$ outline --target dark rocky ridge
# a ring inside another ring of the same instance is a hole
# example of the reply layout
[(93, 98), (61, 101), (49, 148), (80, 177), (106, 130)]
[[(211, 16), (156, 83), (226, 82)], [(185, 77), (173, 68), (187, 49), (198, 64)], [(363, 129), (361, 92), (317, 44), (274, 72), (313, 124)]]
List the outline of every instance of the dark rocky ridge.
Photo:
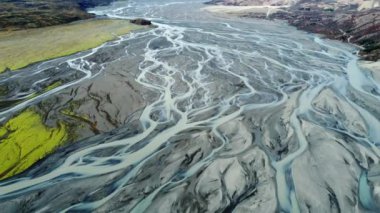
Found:
[(17, 30), (22, 29), (43, 27), (67, 23), (74, 21), (86, 19), (94, 17), (94, 15), (86, 12), (86, 9), (95, 6), (106, 5), (113, 1), (113, 0), (57, 0), (1, 0), (0, 3), (0, 31), (9, 30)]
[[(359, 45), (364, 48), (359, 52), (363, 59), (368, 60), (375, 61), (380, 59), (380, 7), (358, 11), (358, 5), (353, 4), (339, 7), (334, 7), (321, 1), (303, 0), (285, 10), (271, 14), (268, 18), (266, 14), (252, 13), (244, 15), (244, 17), (278, 19), (285, 20), (291, 25), (305, 31), (324, 35), (329, 38), (352, 43)], [(214, 0), (208, 3), (211, 4), (221, 4), (228, 5), (228, 0)]]
[(325, 35), (326, 37), (356, 44), (361, 46), (364, 48), (359, 52), (363, 59), (368, 60), (375, 61), (380, 59), (380, 8), (376, 8), (369, 10), (360, 11), (344, 10), (332, 11), (315, 8), (303, 9), (305, 8), (293, 8), (290, 13), (284, 12), (273, 13), (269, 18), (282, 19), (287, 20), (289, 24), (295, 26), (299, 29), (311, 32)]
[(148, 20), (140, 18), (135, 19), (129, 21), (134, 24), (146, 26), (148, 25), (152, 25), (152, 22)]

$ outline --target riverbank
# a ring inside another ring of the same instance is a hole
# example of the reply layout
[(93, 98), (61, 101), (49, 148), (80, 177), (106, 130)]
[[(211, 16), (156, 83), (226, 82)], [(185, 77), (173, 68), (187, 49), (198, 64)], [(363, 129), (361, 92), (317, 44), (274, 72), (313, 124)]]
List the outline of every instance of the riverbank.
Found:
[[(374, 9), (358, 11), (354, 10), (338, 10), (336, 11), (318, 8), (314, 7), (306, 8), (297, 7), (285, 12), (281, 11), (271, 14), (268, 18), (286, 20), (290, 25), (294, 26), (298, 29), (313, 33), (321, 34), (328, 38), (358, 45), (362, 47), (359, 54), (363, 60), (376, 61), (380, 59), (380, 8), (374, 8)], [(248, 14), (247, 17), (258, 17), (254, 14)]]
[(354, 4), (347, 4), (339, 5), (323, 2), (316, 3), (301, 1), (292, 5), (283, 5), (273, 6), (264, 4), (251, 6), (256, 1), (241, 1), (232, 5), (226, 0), (218, 0), (207, 3), (213, 5), (205, 8), (207, 11), (220, 14), (221, 13), (236, 15), (242, 17), (286, 20), (290, 25), (294, 26), (298, 29), (313, 33), (321, 34), (328, 38), (356, 44), (362, 47), (359, 53), (363, 60), (376, 61), (380, 59), (380, 7), (366, 8), (362, 5)]
[(6, 70), (14, 70), (22, 68), (30, 64), (71, 54), (96, 47), (103, 43), (114, 39), (118, 36), (125, 34), (131, 31), (144, 28), (143, 26), (132, 24), (128, 20), (108, 19), (90, 19), (69, 24), (42, 28), (13, 31), (0, 32), (0, 73)]

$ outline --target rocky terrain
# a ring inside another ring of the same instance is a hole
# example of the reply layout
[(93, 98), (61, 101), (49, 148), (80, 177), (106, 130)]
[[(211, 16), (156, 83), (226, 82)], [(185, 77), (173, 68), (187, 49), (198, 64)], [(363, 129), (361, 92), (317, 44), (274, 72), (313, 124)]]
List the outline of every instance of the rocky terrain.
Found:
[(270, 14), (253, 12), (244, 14), (243, 16), (257, 18), (266, 18), (287, 20), (289, 24), (295, 26), (299, 29), (315, 33), (323, 34), (329, 38), (357, 44), (363, 47), (359, 54), (366, 60), (370, 60), (375, 61), (380, 59), (380, 1), (376, 0), (370, 1), (357, 0), (353, 1), (338, 0), (334, 1), (324, 1), (302, 0), (298, 1), (278, 0), (215, 0), (209, 3), (214, 4), (245, 6), (251, 5), (264, 6), (284, 6), (285, 11), (280, 11)]
[(86, 8), (93, 7), (99, 5), (104, 5), (108, 4), (113, 0), (67, 0), (63, 1), (57, 0), (41, 0), (37, 1), (33, 0), (2, 0), (0, 3), (0, 31), (9, 30), (14, 30), (30, 28), (35, 28), (55, 25), (67, 23), (74, 21), (86, 19), (94, 17), (94, 15), (86, 12)]

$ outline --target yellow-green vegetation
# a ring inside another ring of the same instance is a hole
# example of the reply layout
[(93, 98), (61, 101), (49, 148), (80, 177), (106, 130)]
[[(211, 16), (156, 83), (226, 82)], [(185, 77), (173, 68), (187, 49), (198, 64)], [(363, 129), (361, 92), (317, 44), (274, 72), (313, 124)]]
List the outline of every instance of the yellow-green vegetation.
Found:
[(0, 85), (0, 96), (6, 95), (8, 92), (8, 88), (4, 85)]
[[(60, 81), (58, 81), (54, 83), (50, 85), (48, 85), (45, 89), (44, 87), (43, 92), (47, 92), (58, 87), (62, 85), (62, 82)], [(31, 99), (36, 97), (42, 93), (35, 93), (37, 92), (33, 93), (27, 97), (27, 99)], [(1, 94), (1, 88), (0, 90), (0, 96)]]
[(42, 116), (33, 110), (28, 109), (8, 121), (4, 126), (0, 127), (0, 180), (7, 178), (22, 172), (47, 155), (51, 153), (58, 147), (68, 140), (68, 126), (63, 123), (57, 123), (57, 127), (53, 128), (45, 126), (43, 123)]
[(56, 88), (62, 85), (62, 82), (61, 81), (57, 81), (53, 83), (45, 88), (44, 91), (46, 92)]
[(7, 68), (14, 70), (21, 68), (33, 63), (72, 54), (78, 52), (93, 48), (100, 45), (105, 42), (113, 40), (120, 35), (126, 34), (131, 31), (143, 28), (142, 26), (131, 24), (128, 20), (108, 19), (93, 19), (91, 20), (83, 21), (65, 25), (25, 30), (0, 32), (0, 73), (5, 71)]

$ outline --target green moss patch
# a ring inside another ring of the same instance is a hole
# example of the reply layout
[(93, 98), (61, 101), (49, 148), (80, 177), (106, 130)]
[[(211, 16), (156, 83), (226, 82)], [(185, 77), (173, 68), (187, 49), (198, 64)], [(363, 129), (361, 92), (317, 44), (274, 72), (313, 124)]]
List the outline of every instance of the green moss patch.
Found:
[(57, 123), (57, 127), (54, 128), (45, 126), (43, 123), (42, 116), (32, 110), (27, 110), (11, 119), (0, 128), (0, 180), (7, 178), (20, 173), (24, 171), (38, 161), (54, 151), (54, 150), (68, 140), (68, 126), (63, 123)]
[(57, 81), (53, 83), (48, 86), (44, 89), (44, 92), (46, 92), (54, 89), (62, 85), (62, 82), (61, 81)]

